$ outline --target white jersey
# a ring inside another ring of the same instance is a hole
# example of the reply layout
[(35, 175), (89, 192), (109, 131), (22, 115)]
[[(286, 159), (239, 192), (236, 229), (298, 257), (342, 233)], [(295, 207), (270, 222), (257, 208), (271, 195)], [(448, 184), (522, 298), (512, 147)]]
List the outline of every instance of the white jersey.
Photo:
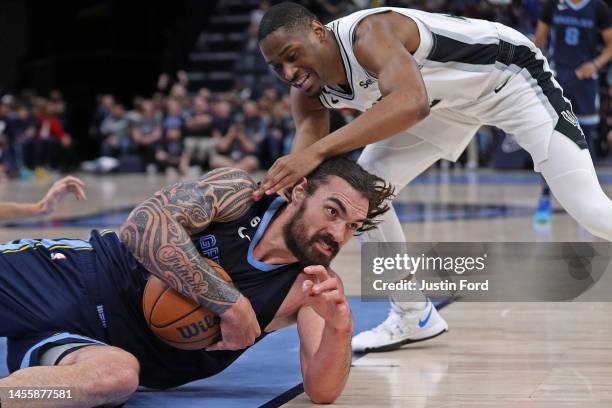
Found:
[(447, 153), (443, 157), (454, 160), (459, 156), (478, 128), (483, 124), (494, 125), (515, 136), (522, 146), (528, 145), (535, 162), (542, 161), (547, 155), (550, 132), (543, 132), (535, 136), (531, 135), (532, 130), (546, 123), (570, 138), (581, 148), (586, 148), (586, 143), (571, 108), (571, 104), (563, 95), (561, 88), (554, 78), (546, 60), (532, 42), (516, 30), (495, 22), (438, 14), (403, 8), (384, 7), (360, 11), (327, 24), (338, 43), (350, 90), (324, 86), (319, 98), (323, 106), (332, 109), (352, 108), (363, 112), (369, 109), (382, 98), (375, 75), (369, 72), (358, 62), (353, 49), (355, 31), (359, 22), (369, 15), (392, 11), (411, 18), (419, 29), (420, 43), (413, 56), (419, 67), (428, 95), (431, 112), (429, 116), (408, 130), (413, 135), (443, 149)]
[(384, 12), (393, 11), (411, 18), (417, 25), (420, 37), (420, 44), (413, 56), (419, 66), (432, 107), (441, 108), (465, 105), (476, 100), (482, 95), (492, 91), (498, 82), (499, 68), (504, 65), (500, 60), (501, 55), (499, 27), (507, 28), (500, 24), (487, 21), (426, 12), (403, 8), (384, 7), (360, 11), (331, 22), (327, 26), (333, 33), (339, 46), (350, 88), (350, 93), (328, 86), (324, 87), (320, 99), (324, 106), (335, 109), (344, 108), (352, 108), (361, 111), (367, 110), (381, 98), (377, 78), (359, 63), (353, 51), (353, 45), (356, 28), (359, 22), (367, 16)]

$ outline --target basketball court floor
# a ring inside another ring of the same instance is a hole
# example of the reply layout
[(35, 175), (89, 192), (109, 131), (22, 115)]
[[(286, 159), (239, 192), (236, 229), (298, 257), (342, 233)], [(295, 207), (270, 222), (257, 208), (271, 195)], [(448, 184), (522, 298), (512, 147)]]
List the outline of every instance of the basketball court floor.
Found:
[[(612, 302), (540, 303), (473, 303), (457, 301), (444, 307), (441, 313), (449, 323), (450, 332), (433, 340), (403, 347), (400, 351), (355, 355), (346, 390), (333, 406), (352, 407), (460, 407), (607, 408), (612, 406)], [(479, 242), (588, 241), (596, 240), (557, 207), (551, 225), (534, 227), (531, 216), (540, 190), (538, 175), (527, 172), (497, 173), (485, 170), (472, 173), (432, 172), (420, 177), (403, 191), (395, 202), (409, 242), (472, 241)], [(218, 376), (165, 392), (141, 389), (125, 407), (274, 407), (278, 406), (299, 407), (311, 406), (301, 387), (296, 329), (292, 326), (270, 335)], [(162, 186), (176, 181), (171, 176), (115, 175), (100, 177), (82, 175), (87, 187), (88, 200), (84, 203), (68, 198), (53, 216), (44, 219), (9, 223), (0, 226), (0, 243), (19, 238), (87, 238), (91, 228), (109, 228), (117, 230), (130, 209)], [(342, 275), (352, 306), (358, 332), (385, 319), (387, 305), (383, 302), (360, 302), (360, 256), (358, 240), (354, 240), (340, 253), (332, 266)], [(0, 185), (0, 201), (37, 201), (51, 184), (50, 180), (16, 181)], [(612, 170), (599, 169), (600, 179), (608, 195), (612, 197)], [(601, 289), (612, 299), (612, 284), (608, 278)], [(4, 360), (4, 341), (0, 345), (0, 359)], [(6, 367), (0, 362), (0, 375), (6, 374)]]

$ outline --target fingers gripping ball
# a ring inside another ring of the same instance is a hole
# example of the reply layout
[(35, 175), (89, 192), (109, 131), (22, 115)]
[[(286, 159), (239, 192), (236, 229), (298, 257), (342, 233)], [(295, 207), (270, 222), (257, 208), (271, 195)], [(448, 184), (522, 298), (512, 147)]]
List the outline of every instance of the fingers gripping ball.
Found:
[[(202, 349), (218, 341), (220, 337), (219, 317), (193, 300), (183, 296), (158, 278), (152, 275), (145, 286), (142, 303), (144, 315), (150, 329), (162, 340), (173, 347), (186, 350)], [(231, 282), (231, 278), (223, 268), (213, 261), (205, 258), (207, 262), (211, 265), (226, 282)]]

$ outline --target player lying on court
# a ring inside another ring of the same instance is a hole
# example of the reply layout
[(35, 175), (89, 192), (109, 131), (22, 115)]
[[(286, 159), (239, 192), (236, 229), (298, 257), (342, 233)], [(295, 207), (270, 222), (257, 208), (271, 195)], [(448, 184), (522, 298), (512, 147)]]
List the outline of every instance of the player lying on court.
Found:
[[(531, 155), (537, 171), (545, 178), (552, 192), (564, 209), (593, 235), (612, 241), (612, 203), (599, 184), (583, 132), (568, 100), (554, 78), (546, 60), (530, 40), (516, 30), (498, 23), (402, 8), (383, 7), (359, 11), (324, 25), (309, 11), (298, 4), (285, 2), (271, 7), (262, 18), (258, 34), (260, 49), (269, 65), (280, 78), (291, 85), (291, 102), (296, 131), (291, 154), (277, 160), (267, 173), (256, 196), (275, 192), (292, 185), (326, 158), (365, 146), (358, 162), (366, 170), (387, 180), (399, 190), (440, 159), (456, 160), (482, 125), (493, 125), (514, 136), (519, 145)], [(353, 349), (357, 351), (393, 350), (403, 344), (435, 337), (447, 329), (447, 323), (421, 294), (420, 299), (394, 299), (388, 319), (375, 329), (357, 335), (353, 340)], [(380, 242), (406, 242), (404, 231), (392, 208), (377, 229), (363, 236), (368, 240)], [(353, 109), (364, 112), (352, 122), (331, 133), (329, 109)]]
[[(254, 203), (252, 195), (257, 186), (244, 171), (226, 168), (212, 171), (196, 182), (182, 182), (163, 189), (134, 209), (121, 229), (120, 237), (110, 231), (93, 231), (90, 240), (21, 240), (0, 246), (0, 336), (8, 336), (8, 364), (11, 375), (0, 381), (0, 387), (76, 387), (74, 399), (58, 401), (63, 406), (93, 406), (124, 403), (139, 385), (155, 388), (169, 388), (216, 374), (226, 368), (248, 347), (271, 331), (297, 322), (304, 389), (314, 403), (332, 402), (344, 387), (351, 361), (350, 340), (353, 321), (340, 279), (327, 267), (342, 246), (356, 234), (376, 227), (376, 217), (388, 210), (386, 202), (393, 191), (383, 180), (370, 174), (348, 159), (336, 158), (325, 161), (291, 191), (289, 203), (279, 196), (271, 196)], [(220, 315), (222, 339), (207, 350), (188, 351), (174, 348), (157, 338), (147, 326), (142, 310), (142, 291), (151, 273), (182, 294)], [(234, 286), (225, 282), (203, 257), (214, 259), (230, 274)]]

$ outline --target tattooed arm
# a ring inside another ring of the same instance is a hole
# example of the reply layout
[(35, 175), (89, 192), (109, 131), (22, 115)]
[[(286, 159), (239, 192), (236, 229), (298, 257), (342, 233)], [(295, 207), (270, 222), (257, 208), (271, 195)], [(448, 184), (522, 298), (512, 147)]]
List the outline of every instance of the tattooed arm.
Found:
[(134, 209), (121, 228), (121, 239), (131, 252), (150, 272), (166, 282), (172, 288), (221, 316), (222, 341), (212, 349), (240, 349), (252, 344), (260, 333), (260, 329), (249, 301), (234, 288), (219, 277), (215, 271), (201, 256), (189, 237), (203, 230), (213, 221), (224, 222), (235, 220), (244, 214), (252, 205), (252, 194), (257, 186), (245, 171), (228, 168), (222, 168), (208, 173), (199, 181), (178, 183), (163, 189)]

